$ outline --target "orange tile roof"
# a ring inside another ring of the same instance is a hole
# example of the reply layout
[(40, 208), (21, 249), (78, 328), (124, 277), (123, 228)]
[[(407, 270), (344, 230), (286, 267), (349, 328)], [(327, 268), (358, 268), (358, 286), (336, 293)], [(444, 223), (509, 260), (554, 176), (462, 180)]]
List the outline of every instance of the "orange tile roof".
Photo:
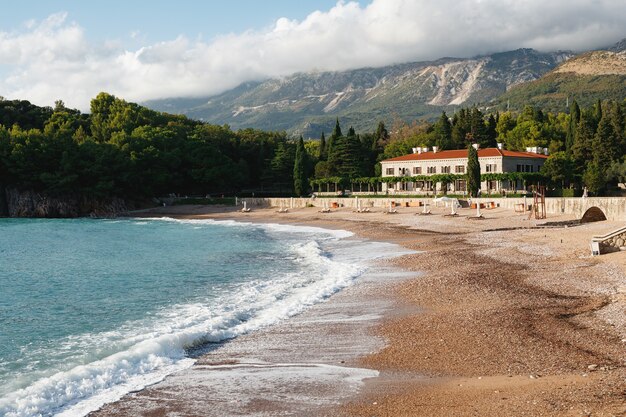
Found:
[[(465, 148), (460, 150), (447, 150), (435, 152), (429, 151), (431, 152), (415, 153), (401, 156), (381, 161), (382, 162), (391, 162), (408, 161), (427, 160), (450, 159), (458, 159), (467, 158), (468, 152)], [(501, 150), (497, 148), (487, 148), (483, 149), (478, 149), (478, 157), (493, 157), (502, 156), (507, 157), (526, 158), (547, 159), (549, 156), (528, 152), (522, 152), (506, 150)]]

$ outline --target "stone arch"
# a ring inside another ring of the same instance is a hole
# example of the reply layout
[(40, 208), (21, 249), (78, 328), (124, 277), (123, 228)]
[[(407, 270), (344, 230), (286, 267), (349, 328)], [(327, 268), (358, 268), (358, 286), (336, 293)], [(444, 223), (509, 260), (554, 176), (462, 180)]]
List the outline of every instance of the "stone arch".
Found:
[(585, 223), (601, 221), (607, 220), (606, 216), (602, 210), (598, 207), (594, 206), (586, 210), (581, 219), (581, 223)]

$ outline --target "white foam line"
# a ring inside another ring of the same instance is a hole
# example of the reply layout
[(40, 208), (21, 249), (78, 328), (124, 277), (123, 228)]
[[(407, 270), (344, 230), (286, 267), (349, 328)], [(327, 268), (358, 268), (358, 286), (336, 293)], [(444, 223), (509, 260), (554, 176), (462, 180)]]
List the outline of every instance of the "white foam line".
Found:
[[(291, 249), (300, 261), (308, 266), (304, 273), (296, 273), (270, 280), (245, 283), (234, 295), (216, 301), (215, 305), (172, 306), (172, 316), (162, 315), (153, 328), (128, 326), (125, 330), (131, 333), (115, 335), (132, 343), (121, 351), (102, 359), (41, 379), (28, 387), (0, 399), (0, 415), (7, 417), (43, 416), (55, 414), (65, 417), (83, 416), (109, 402), (116, 401), (125, 394), (162, 380), (165, 376), (191, 366), (195, 361), (184, 357), (184, 349), (202, 342), (218, 342), (260, 329), (300, 313), (308, 307), (325, 300), (331, 295), (352, 284), (366, 269), (365, 262), (381, 256), (392, 257), (407, 253), (396, 245), (377, 242), (349, 241), (346, 248), (334, 247), (339, 256), (332, 259), (326, 256), (318, 242), (321, 234), (340, 240), (352, 236), (351, 232), (314, 227), (207, 220), (182, 220), (167, 218), (146, 219), (141, 220), (170, 221), (185, 224), (211, 224), (239, 227), (258, 227), (278, 233), (304, 233), (317, 234), (312, 241), (295, 243)], [(103, 343), (111, 341), (106, 334), (91, 336), (101, 338)], [(331, 365), (315, 364), (319, 367), (330, 369)], [(298, 364), (287, 364), (292, 368)], [(301, 364), (308, 367), (312, 364)]]

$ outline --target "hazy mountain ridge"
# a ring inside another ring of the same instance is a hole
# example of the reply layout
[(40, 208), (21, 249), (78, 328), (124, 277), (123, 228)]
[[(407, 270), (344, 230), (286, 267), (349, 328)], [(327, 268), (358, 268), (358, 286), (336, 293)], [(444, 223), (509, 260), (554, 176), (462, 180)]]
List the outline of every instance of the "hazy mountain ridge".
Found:
[(456, 58), (443, 58), (436, 61), (401, 64), (378, 68), (367, 68), (337, 72), (300, 73), (283, 78), (245, 84), (214, 97), (197, 99), (171, 99), (152, 101), (145, 104), (157, 110), (176, 113), (218, 124), (228, 124), (235, 128), (253, 127), (274, 130), (285, 130), (317, 138), (321, 131), (330, 132), (336, 116), (360, 130), (371, 130), (381, 118), (390, 123), (394, 117), (410, 120), (437, 115), (442, 109), (490, 101), (517, 84), (537, 79), (574, 54), (567, 52), (542, 53), (529, 48), (466, 59)]

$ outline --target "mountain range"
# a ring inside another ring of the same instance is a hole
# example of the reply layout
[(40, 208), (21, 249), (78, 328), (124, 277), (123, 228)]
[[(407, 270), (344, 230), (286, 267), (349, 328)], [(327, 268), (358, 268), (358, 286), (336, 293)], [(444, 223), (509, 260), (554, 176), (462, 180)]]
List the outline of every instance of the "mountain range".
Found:
[(579, 97), (583, 103), (600, 95), (604, 98), (624, 98), (626, 90), (626, 39), (604, 51), (595, 51), (577, 55), (571, 51), (541, 52), (531, 49), (521, 49), (471, 58), (444, 58), (434, 61), (409, 63), (376, 68), (366, 68), (337, 72), (298, 73), (284, 78), (245, 83), (233, 89), (212, 97), (167, 99), (150, 101), (143, 104), (156, 110), (179, 114), (217, 124), (227, 124), (236, 129), (250, 127), (268, 130), (285, 130), (294, 135), (317, 137), (323, 132), (331, 132), (337, 117), (344, 126), (354, 126), (357, 131), (372, 131), (380, 119), (390, 124), (397, 118), (405, 121), (436, 117), (444, 110), (453, 113), (457, 108), (478, 105), (504, 109), (508, 107), (519, 108), (526, 104), (543, 104), (563, 110), (567, 99)]

